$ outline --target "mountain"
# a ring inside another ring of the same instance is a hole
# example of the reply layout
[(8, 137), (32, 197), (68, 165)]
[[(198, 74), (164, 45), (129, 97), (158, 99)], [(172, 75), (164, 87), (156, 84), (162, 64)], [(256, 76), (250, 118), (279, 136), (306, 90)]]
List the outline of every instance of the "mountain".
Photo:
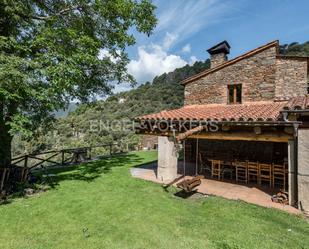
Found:
[[(172, 72), (163, 74), (154, 78), (151, 82), (147, 82), (129, 91), (116, 94), (111, 96), (104, 100), (89, 104), (83, 104), (78, 106), (75, 111), (71, 112), (66, 116), (59, 119), (54, 126), (54, 130), (46, 134), (43, 134), (36, 139), (29, 142), (15, 139), (14, 148), (15, 154), (19, 154), (25, 151), (30, 152), (36, 150), (42, 150), (84, 146), (108, 143), (116, 141), (119, 141), (133, 148), (139, 143), (141, 137), (134, 134), (132, 118), (138, 116), (161, 111), (162, 110), (180, 108), (183, 104), (183, 99), (184, 90), (182, 85), (180, 85), (180, 81), (190, 76), (198, 73), (210, 67), (210, 60), (202, 61), (176, 69)], [(295, 42), (293, 43), (280, 46), (280, 53), (286, 55), (309, 56), (309, 41), (301, 44)]]
[[(77, 105), (76, 110), (71, 112), (67, 115), (62, 115), (54, 125), (54, 130), (46, 134), (42, 134), (37, 138), (30, 141), (25, 141), (18, 137), (14, 139), (13, 150), (14, 155), (32, 152), (52, 149), (76, 147), (103, 144), (118, 141), (128, 144), (129, 147), (133, 148), (140, 142), (140, 137), (134, 134), (132, 119), (137, 116), (160, 111), (166, 109), (172, 109), (177, 108), (183, 105), (183, 86), (179, 83), (184, 79), (200, 72), (210, 67), (210, 60), (196, 62), (192, 65), (187, 65), (181, 68), (177, 68), (173, 72), (165, 73), (154, 78), (152, 82), (147, 82), (132, 90), (112, 95), (105, 100), (98, 101), (94, 103)], [(74, 104), (71, 108), (76, 108)]]

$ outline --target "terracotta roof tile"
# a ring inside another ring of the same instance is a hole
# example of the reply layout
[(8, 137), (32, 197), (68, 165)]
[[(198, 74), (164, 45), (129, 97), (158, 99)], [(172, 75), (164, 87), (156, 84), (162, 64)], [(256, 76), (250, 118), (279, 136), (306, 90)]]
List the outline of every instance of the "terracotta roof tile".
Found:
[(304, 95), (306, 96), (298, 96), (290, 99), (283, 108), (285, 110), (302, 110), (309, 109), (309, 95)]
[(287, 102), (270, 102), (268, 103), (255, 103), (236, 105), (198, 105), (186, 106), (179, 109), (167, 111), (163, 111), (159, 113), (151, 114), (143, 116), (136, 118), (139, 120), (145, 120), (149, 119), (160, 120), (206, 120), (229, 121), (274, 121), (280, 119), (280, 112)]
[(254, 102), (236, 105), (217, 104), (199, 105), (191, 105), (185, 106), (179, 109), (171, 110), (167, 111), (165, 110), (158, 113), (141, 116), (136, 118), (138, 120), (190, 120), (227, 121), (234, 122), (245, 121), (249, 122), (258, 121), (277, 121), (282, 120), (281, 111), (288, 110), (300, 110), (309, 109), (309, 95), (291, 98), (289, 101), (273, 102)]

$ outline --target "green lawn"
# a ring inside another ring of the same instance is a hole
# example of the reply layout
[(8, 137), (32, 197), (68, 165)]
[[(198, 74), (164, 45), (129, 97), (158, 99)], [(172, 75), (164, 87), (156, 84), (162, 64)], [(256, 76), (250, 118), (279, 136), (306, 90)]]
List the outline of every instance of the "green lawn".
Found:
[(118, 248), (124, 249), (141, 248), (274, 248), (309, 248), (309, 223), (303, 218), (295, 216), (276, 210), (267, 209), (240, 202), (211, 197), (197, 200), (176, 198), (171, 192), (165, 192), (160, 185), (130, 177), (129, 168), (136, 165), (155, 160), (157, 156), (155, 152), (139, 152), (103, 160), (95, 163), (91, 163), (64, 171), (58, 170), (55, 178), (56, 186), (47, 192), (28, 198), (15, 199), (12, 203), (0, 206), (0, 249), (11, 248), (17, 249), (36, 248), (46, 249), (51, 248), (59, 249)]

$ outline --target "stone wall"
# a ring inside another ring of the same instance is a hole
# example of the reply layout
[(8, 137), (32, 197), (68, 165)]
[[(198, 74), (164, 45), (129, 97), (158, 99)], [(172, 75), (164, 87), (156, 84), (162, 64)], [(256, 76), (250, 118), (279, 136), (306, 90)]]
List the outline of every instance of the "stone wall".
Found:
[(307, 94), (308, 80), (307, 60), (293, 57), (277, 56), (276, 47), (274, 46), (263, 51), (213, 72), (195, 81), (188, 83), (185, 87), (185, 105), (200, 104), (227, 104), (227, 85), (232, 84), (242, 84), (242, 102), (285, 100), (293, 97)]
[(227, 55), (224, 53), (220, 53), (218, 54), (212, 54), (210, 59), (211, 63), (211, 68), (213, 68), (227, 61)]
[(276, 64), (277, 67), (276, 72), (276, 84), (275, 95), (276, 99), (286, 99), (297, 96), (307, 94), (307, 60), (301, 59), (295, 59), (283, 57), (278, 57)]
[(198, 104), (211, 104), (215, 103), (219, 104), (223, 104), (227, 103), (227, 84), (242, 84), (242, 91), (243, 93), (242, 102), (259, 101), (267, 101), (275, 99), (276, 51), (276, 47), (274, 46), (258, 53), (221, 69), (205, 76), (193, 82), (188, 83), (185, 87), (185, 105)]
[(309, 129), (299, 129), (298, 134), (298, 197), (299, 207), (305, 211), (305, 212), (309, 213)]

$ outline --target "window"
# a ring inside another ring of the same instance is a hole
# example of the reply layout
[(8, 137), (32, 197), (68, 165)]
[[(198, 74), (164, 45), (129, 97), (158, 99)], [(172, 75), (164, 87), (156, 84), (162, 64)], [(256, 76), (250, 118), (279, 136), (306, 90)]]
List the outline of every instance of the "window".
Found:
[(240, 104), (242, 100), (242, 86), (241, 84), (238, 84), (234, 85), (228, 85), (228, 103), (231, 104)]

